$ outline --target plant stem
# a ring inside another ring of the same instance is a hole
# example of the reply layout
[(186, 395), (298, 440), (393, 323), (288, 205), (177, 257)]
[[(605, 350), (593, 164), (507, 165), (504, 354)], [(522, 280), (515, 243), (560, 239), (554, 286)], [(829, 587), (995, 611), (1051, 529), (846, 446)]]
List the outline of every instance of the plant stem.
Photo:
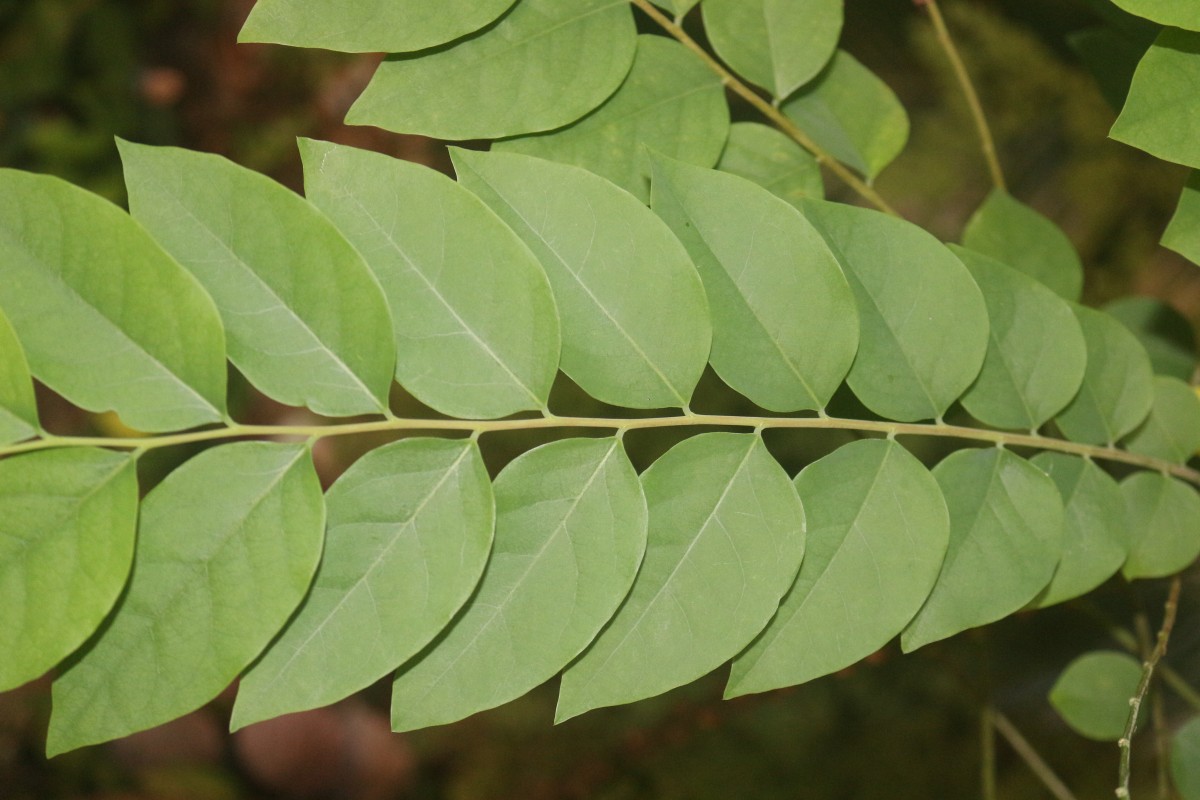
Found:
[(1164, 616), (1162, 625), (1159, 630), (1155, 647), (1143, 664), (1142, 676), (1134, 696), (1129, 700), (1130, 710), (1124, 733), (1118, 744), (1120, 751), (1120, 764), (1116, 796), (1124, 800), (1130, 798), (1130, 782), (1132, 738), (1136, 730), (1141, 704), (1145, 698), (1158, 663), (1166, 653), (1168, 642), (1176, 620), (1181, 584), (1181, 577), (1177, 575), (1172, 580), (1164, 608)]
[(1057, 800), (1077, 800), (1071, 791), (1003, 713), (997, 711), (992, 714), (993, 725), (1043, 784)]
[(980, 715), (981, 757), (981, 781), (982, 789), (981, 793), (983, 800), (996, 800), (995, 736), (994, 720), (995, 710), (991, 704), (986, 704), (983, 708)]
[[(1163, 662), (1158, 665), (1157, 670), (1163, 682), (1194, 710), (1200, 713), (1200, 692), (1167, 663)], [(1079, 608), (1106, 627), (1112, 639), (1131, 654), (1139, 655), (1139, 647), (1133, 634), (1113, 622), (1107, 617), (1089, 605)]]
[(939, 43), (946, 54), (958, 82), (963, 92), (979, 137), (983, 156), (987, 165), (994, 186), (1002, 190), (1006, 189), (1006, 182), (999, 161), (994, 139), (977, 92), (972, 82), (939, 8), (937, 0), (920, 0), (919, 5), (923, 5), (928, 11)]
[(821, 147), (780, 110), (738, 78), (687, 34), (679, 23), (673, 20), (647, 0), (629, 0), (637, 7), (644, 12), (675, 39), (700, 57), (708, 67), (720, 77), (724, 85), (751, 104), (778, 128), (812, 154), (819, 163), (827, 167), (855, 192), (880, 210), (898, 217), (898, 212), (873, 188)]

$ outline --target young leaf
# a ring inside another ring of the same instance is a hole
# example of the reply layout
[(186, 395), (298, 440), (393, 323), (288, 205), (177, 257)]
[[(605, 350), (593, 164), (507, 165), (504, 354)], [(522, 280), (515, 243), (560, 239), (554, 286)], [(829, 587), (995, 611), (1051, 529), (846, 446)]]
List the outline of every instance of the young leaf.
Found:
[(0, 311), (0, 446), (28, 439), (40, 428), (32, 381), (26, 359), (16, 334), (4, 314)]
[(817, 76), (835, 53), (843, 22), (843, 0), (706, 0), (702, 7), (706, 33), (715, 51), (735, 72), (769, 91), (774, 98), (783, 99)]
[(579, 168), (515, 154), (454, 150), (452, 156), (460, 183), (476, 194), (512, 228), (538, 257), (550, 281), (561, 316), (563, 333), (562, 370), (590, 395), (604, 402), (629, 408), (686, 407), (707, 362), (712, 337), (708, 306), (700, 277), (683, 247), (664, 223), (631, 195), (605, 180)]
[(1190, 176), (1187, 183), (1184, 187), (1176, 210), (1161, 241), (1162, 245), (1184, 256), (1196, 264), (1200, 264), (1200, 172), (1194, 171)]
[(1074, 304), (1073, 309), (1082, 329), (1087, 347), (1087, 366), (1081, 388), (1075, 398), (1055, 419), (1056, 425), (1070, 440), (1099, 445), (1110, 445), (1138, 426), (1150, 412), (1154, 397), (1153, 375), (1146, 351), (1128, 329), (1105, 313)]
[(495, 514), (491, 484), (477, 447), (472, 441), (417, 438), (394, 443), (368, 453), (339, 478), (327, 493), (328, 524), (324, 551), (312, 588), (293, 619), (241, 682), (231, 724), (234, 729), (279, 715), (330, 704), (373, 683), (415, 654), (446, 626), (475, 589), (491, 550)]
[(991, 257), (1037, 280), (1065, 299), (1079, 301), (1083, 283), (1083, 268), (1079, 257), (1069, 239), (1053, 222), (1015, 199), (1002, 189), (994, 189), (970, 219), (963, 236), (963, 246)]
[(393, 0), (385, 3), (367, 1), (349, 2), (342, 0), (258, 0), (237, 37), (239, 42), (261, 42), (348, 52), (410, 52), (440, 45), (481, 29), (498, 18), (514, 4), (514, 0)]
[(12, 689), (43, 674), (75, 649), (97, 628), (116, 600), (128, 575), (133, 554), (138, 495), (135, 460), (128, 455), (95, 449), (73, 448), (32, 453), (0, 461), (0, 654), (0, 691)]
[(201, 706), (227, 687), (276, 634), (305, 595), (320, 556), (325, 514), (320, 487), (308, 449), (300, 444), (236, 443), (207, 450), (184, 464), (153, 490), (143, 501), (132, 579), (105, 628), (87, 645), (53, 686), (53, 707), (47, 746), (49, 756), (159, 725)]
[(1163, 474), (1151, 472), (1138, 472), (1124, 479), (1120, 484), (1126, 507), (1126, 526), (1133, 540), (1131, 552), (1122, 570), (1126, 579), (1155, 578), (1174, 574), (1188, 567), (1200, 554), (1200, 538), (1195, 534), (1200, 527), (1200, 500), (1194, 488)]
[(175, 430), (219, 421), (225, 414), (226, 365), (224, 336), (216, 309), (199, 284), (171, 258), (127, 215), (111, 203), (56, 178), (0, 169), (0, 308), (16, 332), (33, 376), (81, 408), (97, 412), (114, 410), (125, 425), (151, 432)]
[(642, 483), (649, 508), (649, 539), (646, 557), (627, 600), (586, 652), (564, 672), (556, 717), (560, 722), (594, 708), (635, 701), (658, 694), (702, 676), (741, 651), (765, 627), (795, 577), (804, 549), (804, 512), (793, 485), (756, 435), (707, 432), (686, 440), (672, 448), (643, 474)]
[(989, 316), (989, 345), (980, 374), (961, 399), (963, 407), (981, 422), (993, 427), (1026, 430), (1035, 430), (1061, 410), (1074, 398), (1082, 382), (1086, 367), (1087, 351), (1082, 331), (1069, 305), (1040, 283), (998, 261), (970, 250), (951, 245), (951, 249), (966, 266), (982, 292)]
[(1170, 761), (1171, 775), (1175, 786), (1184, 800), (1200, 800), (1200, 717), (1195, 717), (1175, 731), (1171, 744)]
[(497, 519), (495, 549), (478, 590), (453, 624), (420, 657), (401, 668), (393, 685), (392, 725), (400, 731), (451, 722), (518, 697), (555, 675), (590, 643), (627, 595), (646, 547), (646, 504), (635, 472), (618, 439), (566, 439), (531, 450), (509, 464), (496, 480)]
[(1200, 168), (1200, 140), (1193, 134), (1200, 126), (1200, 105), (1194, 101), (1195, 87), (1200, 81), (1200, 33), (1167, 27), (1158, 37), (1138, 66), (1125, 106), (1110, 132), (1110, 137), (1148, 152), (1162, 159)]
[(869, 409), (892, 420), (909, 421), (937, 418), (977, 379), (988, 348), (988, 313), (981, 294), (967, 269), (947, 248), (925, 231), (907, 222), (873, 211), (814, 199), (803, 203), (804, 214), (821, 232), (844, 271), (855, 294), (861, 326), (859, 350), (849, 374), (848, 385)]
[(945, 561), (929, 599), (902, 635), (902, 649), (909, 652), (967, 629), (994, 622), (1022, 608), (1049, 584), (1063, 550), (1064, 514), (1061, 497), (1053, 481), (1038, 468), (1003, 448), (960, 450), (942, 460), (932, 472), (944, 493), (950, 516), (950, 542)]
[(773, 620), (755, 642), (734, 660), (725, 696), (730, 697), (802, 683), (845, 667), (875, 652), (905, 627), (928, 597), (946, 554), (950, 534), (948, 512), (938, 484), (923, 465), (895, 441), (875, 439), (853, 442), (805, 468), (794, 482), (804, 504), (808, 525), (806, 553), (800, 573)]
[(1200, 401), (1192, 387), (1176, 378), (1157, 376), (1154, 380), (1154, 399), (1152, 409), (1143, 423), (1124, 439), (1123, 447), (1132, 452), (1179, 463), (1185, 462), (1200, 449)]
[(547, 278), (533, 254), (508, 227), (475, 196), (445, 176), (426, 167), (370, 152), (325, 142), (301, 140), (306, 190), (313, 202), (330, 216), (364, 257), (382, 285), (392, 311), (397, 352), (396, 377), (409, 392), (434, 409), (451, 416), (492, 418), (544, 407), (560, 360), (559, 318)]
[(371, 82), (346, 115), (347, 124), (376, 126), (395, 131), (453, 140), (502, 137), (553, 129), (582, 118), (615, 92), (629, 72), (636, 46), (636, 33), (628, 0), (522, 0), (494, 26), (436, 51), (390, 57), (381, 64)]
[(1154, 373), (1171, 376), (1186, 382), (1190, 381), (1197, 367), (1196, 334), (1189, 320), (1169, 305), (1151, 297), (1137, 296), (1126, 296), (1110, 302), (1103, 307), (1104, 311), (1127, 327), (1137, 338), (1146, 350), (1151, 362)]
[(819, 166), (815, 158), (784, 134), (773, 128), (754, 122), (741, 122), (732, 124), (727, 142), (716, 169), (742, 177), (760, 185), (798, 208), (801, 200), (808, 198), (823, 199), (824, 185)]
[(1082, 736), (1099, 741), (1116, 741), (1122, 737), (1130, 711), (1130, 700), (1136, 693), (1142, 674), (1141, 664), (1133, 657), (1120, 652), (1098, 651), (1084, 654), (1073, 660), (1059, 677), (1049, 694), (1050, 703), (1070, 727)]
[(215, 300), (228, 332), (229, 359), (260, 391), (278, 401), (335, 417), (386, 410), (395, 352), (386, 334), (391, 322), (380, 288), (359, 256), (327, 219), (300, 197), (271, 180), (216, 155), (119, 141), (132, 213), (201, 282)]
[(1195, 4), (1178, 0), (1111, 0), (1114, 4), (1128, 12), (1166, 26), (1200, 31), (1200, 7)]
[(1048, 474), (1057, 486), (1065, 506), (1063, 553), (1052, 580), (1035, 601), (1036, 606), (1045, 607), (1080, 596), (1094, 589), (1120, 570), (1128, 555), (1131, 545), (1129, 532), (1125, 524), (1125, 502), (1117, 482), (1091, 460), (1061, 453), (1041, 452), (1031, 459), (1033, 464)]
[(903, 149), (908, 139), (910, 125), (907, 112), (891, 89), (869, 70), (845, 51), (839, 50), (819, 78), (783, 105), (782, 110), (831, 155), (871, 179), (877, 176)]
[(649, 197), (647, 150), (706, 167), (717, 163), (729, 132), (729, 113), (721, 81), (698, 57), (679, 44), (663, 37), (644, 35), (638, 38), (637, 54), (628, 77), (615, 94), (596, 111), (571, 126), (548, 133), (494, 143), (493, 150), (522, 153), (580, 166), (609, 179), (645, 202)]
[(712, 310), (714, 334), (710, 364), (727, 384), (757, 404), (773, 411), (823, 409), (849, 370), (858, 343), (857, 318), (852, 292), (819, 233), (793, 208), (756, 185), (732, 175), (658, 158), (654, 159), (653, 208), (676, 233), (698, 266)]

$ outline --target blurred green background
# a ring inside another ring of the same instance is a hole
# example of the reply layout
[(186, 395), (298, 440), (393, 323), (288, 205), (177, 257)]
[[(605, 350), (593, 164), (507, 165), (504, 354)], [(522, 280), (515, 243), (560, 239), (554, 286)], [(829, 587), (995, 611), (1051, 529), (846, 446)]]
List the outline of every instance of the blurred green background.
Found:
[[(387, 731), (387, 682), (335, 707), (253, 726), (233, 737), (224, 733), (233, 694), (161, 729), (46, 761), (41, 752), (49, 706), (49, 679), (0, 696), (0, 799), (74, 798), (331, 798), (546, 798), (967, 798), (980, 796), (980, 707), (987, 697), (1016, 724), (1080, 797), (1110, 797), (1116, 784), (1117, 747), (1085, 741), (1068, 730), (1044, 700), (1062, 666), (1086, 648), (1117, 649), (1108, 628), (1159, 615), (1163, 588), (1111, 582), (1081, 603), (1018, 617), (902, 657), (894, 646), (839, 674), (788, 690), (723, 703), (720, 673), (662, 697), (551, 726), (555, 686), (456, 725), (402, 736)], [(330, 139), (449, 169), (443, 144), (340, 124), (343, 115), (374, 70), (378, 58), (234, 43), (252, 0), (0, 0), (0, 165), (56, 174), (120, 203), (125, 196), (113, 136), (216, 152), (300, 188), (295, 136)], [(944, 0), (944, 9), (989, 113), (1013, 194), (1055, 220), (1071, 237), (1088, 265), (1087, 300), (1098, 305), (1129, 292), (1162, 298), (1194, 322), (1200, 317), (1198, 268), (1156, 245), (1174, 206), (1185, 173), (1105, 138), (1115, 112), (1068, 43), (1068, 36), (1097, 22), (1100, 0)], [(967, 112), (927, 21), (911, 0), (848, 0), (845, 46), (894, 87), (913, 117), (909, 150), (878, 180), (878, 188), (906, 217), (951, 240), (990, 188)], [(1192, 571), (1169, 657), (1175, 669), (1200, 681), (1200, 578)], [(848, 434), (776, 434), (767, 443), (791, 472), (847, 440)], [(1005, 742), (996, 752), (999, 798), (1051, 797)], [(85, 416), (43, 392), (44, 416), (52, 430), (111, 430), (118, 422)], [(1135, 741), (1136, 790), (1156, 797), (1157, 767), (1152, 733)], [(236, 414), (247, 421), (295, 421), (298, 411), (276, 406), (242, 389)], [(679, 433), (630, 434), (631, 455), (642, 468), (678, 439)], [(373, 441), (319, 449), (321, 476), (328, 483)], [(708, 375), (693, 406), (699, 410), (750, 410)], [(484, 441), (494, 470), (538, 440), (506, 433)], [(555, 409), (588, 414), (600, 408), (564, 380), (553, 395)], [(186, 455), (178, 452), (147, 460), (142, 473), (150, 484)], [(1162, 711), (1169, 727), (1182, 723), (1189, 711), (1176, 698), (1164, 694)], [(926, 441), (913, 450), (933, 463), (943, 450)], [(831, 179), (831, 197), (851, 201)], [(397, 409), (414, 402), (398, 393)]]

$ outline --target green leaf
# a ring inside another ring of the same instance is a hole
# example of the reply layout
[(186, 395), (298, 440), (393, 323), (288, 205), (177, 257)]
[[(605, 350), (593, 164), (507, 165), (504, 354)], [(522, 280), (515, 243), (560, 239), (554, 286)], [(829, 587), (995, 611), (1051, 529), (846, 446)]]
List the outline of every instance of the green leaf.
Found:
[(634, 701), (659, 694), (703, 675), (740, 652), (766, 626), (795, 577), (804, 549), (804, 512), (793, 485), (756, 435), (706, 432), (673, 447), (643, 474), (642, 483), (649, 509), (649, 538), (646, 556), (627, 600), (593, 644), (563, 675), (556, 720), (560, 722), (594, 708)]
[(135, 460), (128, 455), (93, 449), (73, 448), (32, 453), (0, 461), (0, 653), (0, 691), (12, 689), (43, 674), (75, 649), (97, 628), (116, 600), (127, 578), (133, 554), (138, 496)]
[(1106, 26), (1097, 26), (1072, 33), (1067, 36), (1067, 41), (1096, 81), (1098, 88), (1113, 109), (1119, 110), (1125, 103), (1137, 65), (1148, 49), (1150, 41), (1144, 42)]
[(805, 468), (794, 482), (805, 506), (808, 528), (806, 554), (798, 577), (772, 622), (754, 643), (734, 660), (725, 696), (730, 697), (802, 683), (849, 666), (879, 649), (906, 626), (928, 597), (946, 554), (950, 534), (948, 513), (940, 488), (927, 469), (895, 441), (878, 439), (853, 442)]
[(742, 122), (732, 124), (726, 145), (716, 169), (742, 177), (760, 185), (798, 208), (804, 198), (822, 199), (824, 195), (824, 183), (817, 160), (788, 137), (775, 129), (758, 123)]
[(1078, 301), (1082, 292), (1083, 268), (1080, 259), (1069, 239), (1053, 222), (1015, 199), (1001, 189), (994, 189), (968, 223), (962, 239), (965, 247), (991, 257), (1037, 280), (1067, 300)]
[(1200, 800), (1200, 717), (1194, 717), (1175, 732), (1172, 740), (1170, 756), (1170, 769), (1174, 785), (1184, 800)]
[(781, 109), (820, 146), (838, 160), (872, 179), (894, 160), (907, 143), (910, 125), (906, 110), (889, 87), (847, 52), (839, 50), (817, 80), (784, 104)]
[(1195, 86), (1200, 83), (1200, 33), (1168, 28), (1159, 35), (1137, 68), (1126, 104), (1110, 132), (1111, 137), (1143, 150), (1162, 159), (1200, 168), (1200, 138), (1195, 137), (1195, 131), (1200, 128), (1200, 103), (1195, 103)]
[(1126, 524), (1133, 541), (1131, 553), (1123, 568), (1123, 573), (1127, 579), (1164, 577), (1181, 571), (1189, 566), (1200, 554), (1200, 538), (1196, 533), (1200, 528), (1200, 500), (1194, 488), (1163, 474), (1151, 472), (1138, 472), (1124, 479), (1120, 484), (1126, 507)]
[(480, 587), (456, 621), (425, 653), (399, 671), (392, 690), (392, 728), (402, 731), (451, 722), (518, 697), (555, 675), (590, 643), (627, 595), (646, 547), (646, 506), (637, 475), (617, 438), (561, 440), (529, 451), (508, 465), (496, 480), (497, 528), (494, 550)]
[(545, 406), (560, 356), (559, 320), (550, 286), (535, 256), (503, 222), (469, 191), (432, 169), (379, 154), (325, 142), (301, 140), (306, 190), (313, 202), (330, 216), (364, 257), (382, 285), (392, 311), (397, 352), (396, 377), (413, 396), (442, 413), (459, 417), (493, 418)]
[(698, 266), (712, 310), (714, 335), (710, 361), (715, 371), (730, 386), (763, 408), (780, 412), (804, 409), (823, 409), (847, 373), (854, 358), (858, 335), (853, 293), (819, 234), (797, 210), (758, 186), (735, 176), (664, 159), (654, 160), (653, 207), (679, 237)]
[(1200, 5), (1180, 0), (1111, 0), (1115, 5), (1130, 13), (1162, 25), (1193, 30), (1200, 30)]
[(1091, 460), (1061, 453), (1041, 452), (1031, 459), (1033, 464), (1048, 474), (1057, 486), (1065, 507), (1063, 555), (1051, 581), (1034, 602), (1037, 607), (1045, 607), (1080, 596), (1094, 589), (1120, 570), (1128, 555), (1131, 544), (1129, 532), (1125, 526), (1125, 502), (1117, 482)]
[(1161, 241), (1162, 245), (1184, 256), (1196, 264), (1200, 264), (1200, 172), (1192, 172), (1182, 192), (1177, 208)]
[(1169, 375), (1184, 381), (1190, 381), (1197, 365), (1196, 341), (1195, 332), (1189, 320), (1170, 306), (1154, 298), (1138, 296), (1129, 296), (1115, 300), (1104, 306), (1103, 310), (1126, 326), (1137, 337), (1149, 355), (1155, 374)]
[(1116, 741), (1123, 736), (1130, 712), (1130, 699), (1136, 694), (1142, 672), (1141, 664), (1134, 658), (1124, 653), (1105, 651), (1085, 653), (1073, 660), (1059, 677), (1049, 694), (1050, 703), (1070, 727), (1082, 736), (1099, 741)]
[(201, 282), (215, 300), (227, 330), (230, 361), (263, 393), (284, 404), (306, 407), (332, 417), (385, 411), (396, 352), (385, 334), (391, 322), (380, 288), (359, 256), (327, 219), (300, 197), (271, 180), (218, 156), (169, 147), (154, 147), (119, 141), (132, 213)]
[(144, 431), (169, 431), (218, 421), (225, 415), (225, 344), (218, 313), (200, 285), (177, 264), (128, 215), (108, 202), (56, 178), (0, 169), (0, 308), (16, 331), (33, 376), (76, 405), (92, 412), (115, 410), (125, 424)]
[(708, 168), (718, 161), (729, 132), (729, 113), (721, 80), (698, 57), (679, 44), (663, 37), (645, 35), (638, 37), (638, 49), (630, 74), (619, 90), (600, 108), (575, 124), (554, 132), (494, 143), (493, 150), (522, 153), (580, 166), (609, 179), (645, 202), (649, 197), (648, 178), (650, 167), (647, 150)]
[(435, 51), (388, 57), (347, 114), (347, 124), (372, 125), (399, 132), (455, 140), (502, 137), (552, 129), (578, 120), (612, 95), (629, 73), (636, 46), (636, 32), (628, 0), (521, 0), (500, 22), (482, 32)]
[(1200, 449), (1200, 400), (1191, 386), (1175, 378), (1157, 375), (1154, 379), (1154, 399), (1152, 409), (1143, 423), (1124, 439), (1123, 447), (1131, 452), (1178, 463), (1184, 463)]
[(379, 680), (417, 652), (445, 628), (476, 587), (490, 554), (495, 516), (491, 484), (476, 443), (470, 441), (417, 438), (394, 443), (368, 453), (339, 478), (327, 493), (328, 522), (324, 552), (311, 590), (293, 619), (241, 682), (231, 726), (234, 730), (258, 721), (335, 702)]
[(1150, 412), (1154, 394), (1152, 369), (1145, 350), (1129, 330), (1108, 315), (1076, 304), (1073, 309), (1082, 329), (1087, 346), (1088, 360), (1083, 382), (1077, 396), (1055, 419), (1058, 428), (1071, 440), (1096, 445), (1110, 445), (1138, 426)]
[(324, 507), (319, 483), (307, 448), (301, 444), (237, 443), (210, 449), (191, 459), (157, 486), (143, 501), (132, 579), (108, 623), (53, 685), (53, 706), (47, 748), (49, 755), (116, 738), (161, 724), (200, 707), (226, 688), (272, 639), (304, 597), (320, 557), (324, 525)]
[(638, 200), (616, 186), (580, 168), (514, 154), (455, 150), (452, 155), (460, 183), (476, 194), (520, 236), (538, 258), (549, 279), (563, 323), (562, 369), (587, 393), (604, 402), (629, 408), (686, 407), (706, 364), (711, 342), (711, 323), (703, 286), (691, 259), (667, 226)]
[(17, 336), (4, 314), (0, 311), (0, 446), (24, 440), (35, 434), (40, 428), (36, 403), (29, 367)]
[(847, 379), (855, 395), (871, 410), (892, 420), (906, 421), (938, 418), (977, 379), (988, 348), (988, 316), (982, 295), (966, 268), (943, 244), (915, 225), (874, 211), (812, 199), (803, 204), (804, 215), (819, 229), (839, 262), (855, 294), (862, 330), (858, 354)]
[(239, 42), (261, 42), (348, 52), (410, 52), (440, 45), (481, 29), (498, 18), (513, 5), (514, 0), (391, 0), (387, 2), (346, 2), (342, 0), (258, 0), (237, 37)]
[(905, 653), (968, 629), (994, 622), (1024, 607), (1050, 582), (1063, 550), (1064, 514), (1061, 497), (1054, 483), (1043, 471), (1003, 448), (960, 450), (942, 460), (932, 472), (945, 496), (950, 516), (950, 544), (942, 570), (927, 602), (901, 636)]
[(716, 53), (739, 75), (768, 90), (773, 97), (783, 99), (817, 76), (835, 53), (843, 24), (842, 0), (705, 0), (702, 8), (706, 33)]
[(1081, 329), (1069, 305), (1040, 283), (998, 261), (967, 249), (951, 246), (952, 250), (966, 266), (982, 292), (989, 319), (989, 345), (980, 374), (961, 399), (963, 407), (977, 419), (992, 427), (1034, 431), (1063, 408), (1075, 397), (1082, 382), (1087, 362), (1087, 348)]
[(675, 14), (676, 18), (682, 18), (689, 10), (697, 5), (700, 0), (651, 0), (656, 5)]

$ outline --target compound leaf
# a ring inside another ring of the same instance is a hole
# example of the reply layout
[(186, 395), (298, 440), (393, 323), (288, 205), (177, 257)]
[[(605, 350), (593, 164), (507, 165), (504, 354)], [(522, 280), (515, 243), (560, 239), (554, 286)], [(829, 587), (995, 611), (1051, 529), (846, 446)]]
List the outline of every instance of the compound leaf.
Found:
[(1157, 375), (1154, 379), (1154, 400), (1150, 413), (1140, 426), (1127, 436), (1123, 442), (1124, 448), (1135, 453), (1179, 463), (1185, 462), (1200, 449), (1200, 400), (1191, 386), (1176, 378)]
[(804, 198), (823, 199), (824, 185), (819, 166), (815, 158), (784, 134), (773, 128), (758, 123), (741, 122), (732, 124), (727, 142), (716, 169), (736, 175), (758, 184), (798, 208)]
[(1200, 528), (1200, 498), (1194, 488), (1164, 474), (1151, 472), (1138, 472), (1124, 479), (1120, 485), (1126, 508), (1126, 527), (1133, 541), (1131, 551), (1122, 571), (1127, 579), (1156, 578), (1174, 574), (1188, 567), (1200, 554), (1200, 538), (1195, 534)]
[(27, 361), (16, 334), (4, 314), (0, 311), (0, 446), (28, 439), (40, 428), (32, 380)]
[(1099, 741), (1116, 741), (1123, 736), (1130, 712), (1130, 699), (1135, 695), (1142, 676), (1142, 665), (1133, 657), (1124, 653), (1105, 651), (1098, 651), (1081, 655), (1072, 661), (1061, 674), (1049, 693), (1050, 703), (1070, 727), (1082, 736)]
[(1162, 31), (1138, 66), (1126, 103), (1110, 132), (1110, 136), (1165, 160), (1200, 168), (1200, 140), (1194, 134), (1200, 126), (1200, 105), (1195, 102), (1195, 87), (1200, 81), (1200, 33), (1171, 28)]

